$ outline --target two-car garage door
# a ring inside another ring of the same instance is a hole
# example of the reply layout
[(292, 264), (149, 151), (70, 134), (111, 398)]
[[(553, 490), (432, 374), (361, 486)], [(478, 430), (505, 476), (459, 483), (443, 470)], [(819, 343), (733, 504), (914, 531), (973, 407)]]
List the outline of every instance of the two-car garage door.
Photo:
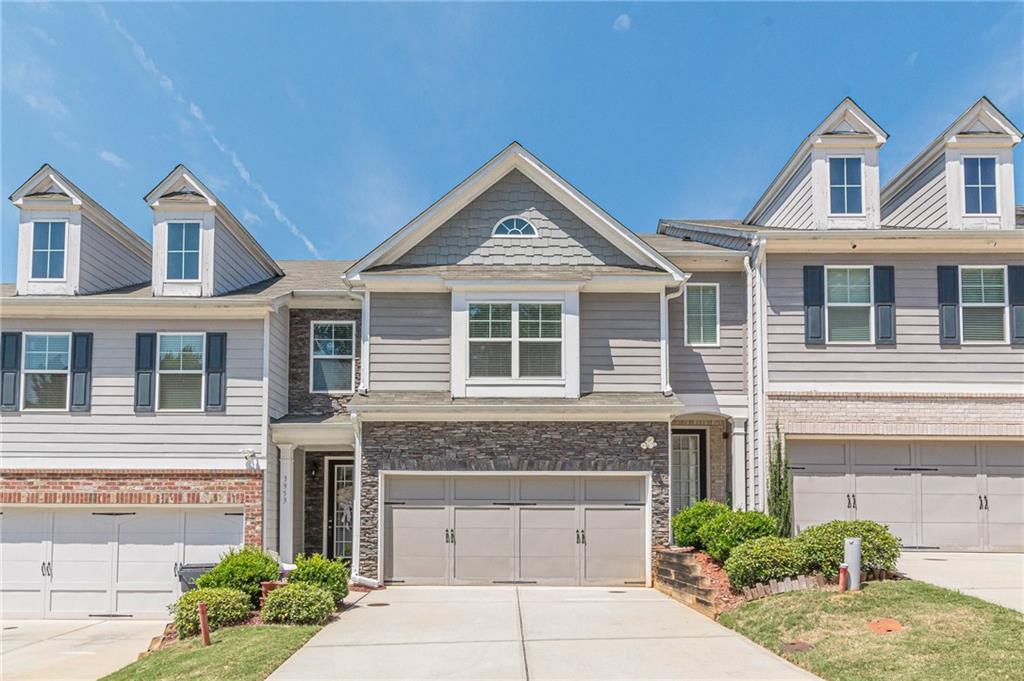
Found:
[(230, 547), (242, 544), (243, 518), (241, 511), (218, 509), (167, 510), (141, 507), (125, 508), (73, 508), (57, 509), (5, 506), (0, 514), (0, 611), (6, 617), (77, 617), (122, 615), (167, 617), (167, 607), (179, 594), (177, 570), (181, 563), (213, 563)]
[(787, 439), (787, 452), (794, 479), (794, 518), (796, 530), (835, 519), (869, 519), (888, 525), (906, 547), (969, 551), (1024, 551), (1024, 444), (1016, 442), (928, 441), (815, 441)]
[(483, 475), (428, 476), (388, 474), (384, 480), (382, 557), (385, 583), (397, 584), (537, 584), (560, 585), (593, 584), (645, 584), (647, 567), (647, 476)]

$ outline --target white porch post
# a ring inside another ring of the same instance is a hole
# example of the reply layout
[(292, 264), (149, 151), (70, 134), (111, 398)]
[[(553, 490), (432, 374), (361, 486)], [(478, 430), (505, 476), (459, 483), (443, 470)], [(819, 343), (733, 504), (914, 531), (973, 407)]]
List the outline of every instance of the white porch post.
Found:
[(279, 455), (279, 552), (281, 561), (291, 563), (294, 558), (294, 452), (295, 446), (291, 444), (278, 445)]
[(731, 427), (730, 441), (731, 445), (732, 467), (732, 507), (737, 510), (746, 510), (746, 481), (745, 477), (746, 467), (746, 431), (747, 419), (735, 418), (730, 419)]

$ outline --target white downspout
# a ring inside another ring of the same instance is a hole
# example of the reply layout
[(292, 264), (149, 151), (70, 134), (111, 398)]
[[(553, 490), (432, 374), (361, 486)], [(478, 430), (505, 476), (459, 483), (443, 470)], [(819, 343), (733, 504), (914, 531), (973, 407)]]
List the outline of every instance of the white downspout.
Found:
[(661, 381), (663, 394), (667, 396), (673, 394), (673, 389), (670, 382), (669, 343), (669, 301), (678, 297), (682, 294), (688, 275), (685, 279), (679, 282), (677, 289), (672, 293), (667, 293), (663, 287), (660, 292), (660, 338), (661, 360)]

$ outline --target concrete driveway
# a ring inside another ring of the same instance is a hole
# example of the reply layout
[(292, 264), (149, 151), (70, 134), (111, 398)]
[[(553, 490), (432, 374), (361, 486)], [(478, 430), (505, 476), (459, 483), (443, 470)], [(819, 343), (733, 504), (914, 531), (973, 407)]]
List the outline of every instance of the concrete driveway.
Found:
[(163, 632), (166, 623), (157, 621), (95, 620), (4, 620), (0, 632), (0, 677), (7, 681), (30, 679), (64, 680), (97, 679), (119, 669), (136, 659), (139, 653), (146, 650), (152, 638)]
[(956, 590), (1010, 608), (1024, 612), (1024, 554), (988, 553), (908, 552), (901, 556), (898, 569), (913, 579)]
[(816, 678), (731, 631), (651, 589), (508, 587), (394, 587), (366, 594), (306, 644), (270, 677), (273, 681), (308, 679), (807, 679)]

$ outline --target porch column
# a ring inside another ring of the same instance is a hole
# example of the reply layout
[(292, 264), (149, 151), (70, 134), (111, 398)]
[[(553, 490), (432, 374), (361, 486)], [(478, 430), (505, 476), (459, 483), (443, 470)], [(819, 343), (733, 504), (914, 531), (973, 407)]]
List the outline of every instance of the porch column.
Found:
[(731, 492), (733, 508), (737, 510), (746, 510), (746, 481), (745, 477), (746, 467), (746, 433), (747, 419), (735, 418), (730, 419), (731, 429), (730, 441), (732, 464), (732, 488)]
[(294, 452), (295, 446), (290, 444), (278, 444), (279, 454), (279, 551), (281, 561), (291, 563), (294, 558), (294, 507), (295, 503), (294, 486)]

